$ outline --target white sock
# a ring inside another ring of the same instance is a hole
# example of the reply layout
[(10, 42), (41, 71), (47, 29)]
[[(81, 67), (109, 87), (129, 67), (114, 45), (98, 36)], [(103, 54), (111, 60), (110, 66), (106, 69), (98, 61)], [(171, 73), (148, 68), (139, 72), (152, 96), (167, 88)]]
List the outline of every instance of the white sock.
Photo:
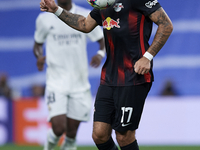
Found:
[(60, 137), (57, 137), (54, 133), (52, 129), (49, 129), (47, 135), (47, 141), (46, 141), (44, 146), (44, 150), (53, 150), (55, 146), (56, 146), (58, 141)]
[(61, 147), (61, 150), (77, 150), (76, 139), (70, 138), (66, 136), (65, 137), (64, 142)]
[(65, 140), (67, 144), (72, 146), (76, 146), (76, 139), (70, 138), (66, 136), (65, 139)]
[(52, 129), (49, 129), (47, 136), (48, 143), (49, 142), (54, 144), (58, 144), (57, 143), (60, 137), (56, 136), (53, 131)]

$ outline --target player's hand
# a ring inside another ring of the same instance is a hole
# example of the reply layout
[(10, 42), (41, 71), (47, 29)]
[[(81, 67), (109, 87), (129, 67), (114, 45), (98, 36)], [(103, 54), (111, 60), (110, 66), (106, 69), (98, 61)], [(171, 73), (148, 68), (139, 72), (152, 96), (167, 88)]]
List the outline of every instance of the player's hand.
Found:
[(41, 71), (45, 68), (44, 67), (46, 57), (44, 56), (40, 57), (38, 57), (37, 60), (37, 67), (39, 71)]
[(55, 2), (54, 0), (41, 0), (40, 5), (40, 7), (41, 11), (45, 11), (49, 12), (54, 13), (57, 11), (58, 7)]
[(101, 55), (97, 54), (94, 56), (93, 56), (91, 61), (90, 64), (92, 67), (97, 68), (101, 63), (103, 57)]
[(134, 67), (134, 71), (139, 74), (143, 75), (149, 72), (150, 68), (151, 65), (149, 60), (145, 57), (140, 58), (135, 64)]

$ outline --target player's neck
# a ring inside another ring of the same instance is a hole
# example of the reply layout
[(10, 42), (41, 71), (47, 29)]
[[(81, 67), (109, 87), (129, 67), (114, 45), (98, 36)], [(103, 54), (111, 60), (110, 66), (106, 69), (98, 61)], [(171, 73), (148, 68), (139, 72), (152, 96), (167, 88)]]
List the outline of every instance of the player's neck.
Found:
[(72, 8), (72, 3), (68, 3), (70, 4), (61, 5), (63, 4), (58, 4), (59, 6), (68, 11)]

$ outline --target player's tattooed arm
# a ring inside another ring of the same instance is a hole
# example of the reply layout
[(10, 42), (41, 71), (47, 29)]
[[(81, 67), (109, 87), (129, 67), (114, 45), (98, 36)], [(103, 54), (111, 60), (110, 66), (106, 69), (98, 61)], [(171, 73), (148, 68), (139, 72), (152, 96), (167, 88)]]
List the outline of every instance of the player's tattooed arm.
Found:
[(157, 31), (155, 35), (154, 39), (151, 45), (148, 50), (148, 52), (152, 54), (154, 57), (157, 54), (164, 45), (169, 37), (173, 29), (173, 27), (172, 23), (170, 19), (166, 13), (163, 9), (162, 7), (160, 8), (149, 16), (149, 17), (154, 23), (158, 25)]
[[(87, 33), (93, 30), (97, 25), (96, 21), (89, 15), (88, 16), (87, 18), (86, 18), (82, 16), (77, 14), (73, 14), (65, 10), (64, 9), (60, 15), (59, 13), (59, 18), (65, 23), (71, 27), (77, 30)], [(55, 0), (41, 0), (40, 5), (40, 7), (41, 11), (45, 11), (49, 12), (54, 13), (58, 10), (59, 7), (58, 6), (55, 2)]]
[(84, 16), (76, 14), (73, 14), (69, 12), (64, 10), (59, 17), (61, 20), (71, 27), (77, 30), (87, 33), (93, 30), (97, 25), (96, 21), (89, 15), (88, 16), (86, 19)]

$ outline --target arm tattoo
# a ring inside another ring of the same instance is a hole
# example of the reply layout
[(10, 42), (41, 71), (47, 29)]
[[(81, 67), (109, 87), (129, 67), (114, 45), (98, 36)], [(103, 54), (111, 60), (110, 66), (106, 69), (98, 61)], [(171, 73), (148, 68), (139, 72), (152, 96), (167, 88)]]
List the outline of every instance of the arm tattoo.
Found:
[(159, 8), (152, 16), (151, 14), (149, 18), (153, 21), (158, 25), (158, 28), (153, 41), (152, 44), (149, 49), (149, 51), (154, 57), (157, 54), (164, 45), (169, 37), (173, 29), (172, 23), (171, 22), (169, 18), (162, 8)]
[(77, 14), (73, 14), (64, 10), (59, 17), (61, 20), (71, 27), (75, 29), (80, 31), (85, 32), (86, 30), (85, 20), (86, 18), (82, 16)]

